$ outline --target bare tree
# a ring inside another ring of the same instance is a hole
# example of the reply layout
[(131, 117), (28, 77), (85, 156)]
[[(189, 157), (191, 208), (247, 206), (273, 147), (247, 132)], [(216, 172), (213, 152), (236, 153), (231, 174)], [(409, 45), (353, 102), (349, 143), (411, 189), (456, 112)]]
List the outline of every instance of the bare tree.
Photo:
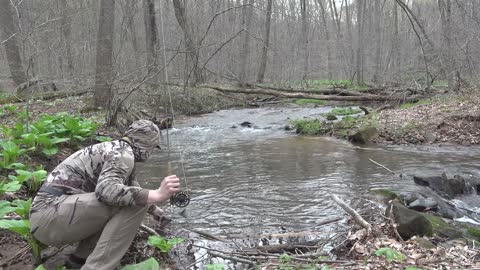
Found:
[(245, 29), (243, 43), (240, 56), (240, 69), (239, 80), (241, 85), (247, 84), (247, 66), (248, 60), (250, 56), (250, 38), (251, 34), (250, 32), (252, 23), (253, 9), (254, 0), (244, 0), (244, 5), (247, 5), (243, 8), (242, 23), (243, 29)]
[(17, 17), (13, 15), (12, 4), (11, 0), (0, 0), (0, 23), (2, 26), (2, 41), (5, 45), (6, 55), (11, 75), (14, 82), (19, 85), (27, 81), (26, 74), (23, 67), (20, 52), (18, 41), (18, 37), (20, 34), (18, 27), (15, 24), (16, 20), (13, 19)]
[[(158, 68), (158, 58), (157, 54), (158, 40), (157, 35), (158, 37), (158, 32), (157, 28), (155, 10), (155, 4), (154, 0), (143, 0), (144, 20), (145, 30), (146, 46), (147, 68), (149, 74), (156, 71)], [(155, 84), (157, 76), (155, 76), (153, 80)]]
[(326, 13), (322, 0), (317, 0), (317, 5), (320, 7), (321, 11), (321, 16), (323, 23), (323, 27), (325, 36), (325, 40), (327, 52), (327, 69), (328, 79), (332, 79), (333, 75), (332, 76), (333, 66), (333, 62), (331, 50), (330, 45), (330, 33), (327, 22), (327, 18)]
[(97, 36), (96, 63), (95, 83), (94, 102), (96, 107), (108, 106), (110, 101), (112, 100), (112, 94), (113, 92), (111, 87), (113, 72), (113, 40), (115, 16), (115, 0), (101, 0), (100, 5), (100, 12)]
[(452, 16), (452, 10), (451, 12), (452, 6), (450, 0), (438, 0), (439, 10), (440, 8), (441, 19), (443, 31), (443, 37), (444, 45), (443, 56), (445, 65), (445, 69), (447, 72), (446, 76), (448, 80), (448, 86), (449, 90), (455, 90), (456, 86), (454, 78), (455, 74), (455, 60), (453, 56), (452, 37), (452, 28), (451, 24)]
[(260, 63), (260, 65), (257, 77), (257, 82), (261, 84), (264, 80), (267, 62), (267, 56), (268, 50), (270, 43), (270, 32), (271, 24), (272, 10), (273, 0), (268, 0), (267, 6), (266, 17), (265, 26), (264, 43), (262, 47), (262, 53)]
[[(71, 20), (69, 16), (69, 12), (67, 0), (59, 0), (59, 5), (60, 3), (62, 17), (61, 22), (61, 29), (62, 33), (61, 38), (62, 44), (65, 49), (65, 56), (60, 58), (64, 61), (60, 61), (61, 65), (66, 67), (66, 72), (70, 78), (73, 74), (73, 68), (74, 70), (73, 61), (72, 48), (71, 44), (72, 40), (71, 29)], [(63, 66), (62, 69), (63, 72)]]
[(301, 9), (302, 25), (301, 31), (302, 35), (302, 43), (303, 59), (304, 63), (303, 68), (303, 73), (302, 80), (305, 80), (308, 74), (309, 66), (309, 53), (308, 38), (308, 34), (307, 13), (307, 3), (309, 3), (305, 0), (300, 0)]
[(364, 83), (363, 71), (364, 65), (364, 49), (363, 40), (364, 42), (363, 32), (364, 22), (365, 0), (357, 0), (357, 41), (356, 64), (356, 68), (357, 84), (360, 85)]
[[(186, 9), (182, 0), (172, 0), (173, 2), (175, 14), (177, 21), (181, 28), (183, 32), (187, 54), (190, 59), (191, 67), (192, 72), (194, 77), (193, 81), (188, 80), (190, 84), (194, 85), (198, 83), (202, 83), (204, 81), (204, 77), (202, 73), (202, 69), (199, 63), (200, 57), (199, 53), (199, 49), (195, 41), (194, 31), (188, 16), (186, 14)], [(189, 78), (190, 70), (185, 79)]]

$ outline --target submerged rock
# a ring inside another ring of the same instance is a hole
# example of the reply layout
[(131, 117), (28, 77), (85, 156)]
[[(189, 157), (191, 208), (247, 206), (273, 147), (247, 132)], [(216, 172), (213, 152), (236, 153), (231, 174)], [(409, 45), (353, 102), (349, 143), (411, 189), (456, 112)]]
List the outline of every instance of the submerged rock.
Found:
[(240, 125), (240, 126), (245, 127), (251, 128), (255, 125), (253, 123), (246, 121), (244, 123), (243, 121)]
[(449, 179), (444, 172), (441, 176), (426, 177), (416, 176), (413, 177), (415, 183), (422, 186), (427, 186), (431, 188), (437, 192), (441, 195), (449, 199), (453, 199), (455, 196), (463, 194), (465, 189), (465, 180), (463, 177), (456, 175), (450, 179)]
[(436, 201), (431, 198), (419, 198), (409, 204), (408, 205), (409, 208), (414, 210), (416, 211), (423, 212), (427, 210), (431, 210), (436, 211), (438, 208), (438, 202)]

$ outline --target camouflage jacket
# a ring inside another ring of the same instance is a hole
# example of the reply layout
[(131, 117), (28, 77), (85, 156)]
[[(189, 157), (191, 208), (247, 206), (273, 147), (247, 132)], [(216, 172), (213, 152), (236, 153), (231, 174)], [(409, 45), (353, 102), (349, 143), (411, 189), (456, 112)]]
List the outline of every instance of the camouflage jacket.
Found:
[[(148, 190), (140, 188), (135, 178), (134, 163), (134, 155), (132, 147), (127, 142), (120, 140), (110, 142), (106, 142), (93, 145), (87, 147), (74, 153), (57, 166), (48, 176), (43, 185), (49, 187), (60, 188), (66, 191), (66, 194), (74, 194), (94, 192), (98, 200), (112, 206), (133, 206), (131, 205), (143, 206), (147, 204)], [(39, 191), (32, 204), (31, 212), (38, 211), (50, 205), (57, 197), (49, 193)]]

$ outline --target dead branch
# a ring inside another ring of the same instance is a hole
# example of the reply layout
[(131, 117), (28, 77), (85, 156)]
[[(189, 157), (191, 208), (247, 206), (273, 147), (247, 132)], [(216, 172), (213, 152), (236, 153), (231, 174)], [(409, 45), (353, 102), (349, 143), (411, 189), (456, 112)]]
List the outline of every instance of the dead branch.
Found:
[(144, 231), (156, 236), (159, 236), (159, 234), (153, 229), (143, 224), (141, 224), (140, 227), (140, 229), (144, 230)]
[(372, 225), (370, 224), (365, 220), (353, 209), (344, 202), (338, 198), (339, 197), (334, 194), (331, 194), (332, 199), (345, 211), (350, 215), (352, 216), (352, 218), (364, 228), (368, 230), (366, 231), (371, 231), (372, 229)]
[(228, 260), (235, 262), (244, 263), (250, 265), (255, 265), (255, 262), (250, 260), (240, 258), (231, 256), (226, 256), (226, 255), (211, 251), (210, 250), (209, 254), (214, 257), (217, 257)]
[(375, 164), (383, 168), (388, 171), (392, 174), (394, 175), (397, 174), (385, 166), (377, 162), (372, 159), (370, 159), (368, 160)]
[(413, 99), (416, 100), (416, 97), (412, 97), (406, 98), (404, 97), (386, 96), (371, 95), (367, 94), (356, 96), (325, 95), (318, 94), (302, 93), (291, 93), (289, 92), (270, 89), (262, 89), (254, 88), (256, 89), (240, 88), (228, 88), (219, 86), (211, 85), (202, 85), (202, 87), (224, 92), (251, 94), (269, 95), (282, 97), (287, 98), (293, 98), (312, 99), (323, 100), (346, 101), (408, 101)]

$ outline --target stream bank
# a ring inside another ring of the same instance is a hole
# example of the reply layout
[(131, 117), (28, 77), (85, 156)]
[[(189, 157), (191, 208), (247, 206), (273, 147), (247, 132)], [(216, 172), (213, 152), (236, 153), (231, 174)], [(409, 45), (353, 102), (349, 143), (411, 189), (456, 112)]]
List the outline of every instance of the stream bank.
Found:
[[(422, 163), (421, 169), (425, 172), (434, 172), (444, 168), (450, 171), (474, 171), (476, 167), (474, 160), (478, 153), (470, 148), (454, 149), (442, 147), (440, 151), (435, 147), (413, 150), (409, 148), (400, 149), (370, 146), (364, 147), (333, 139), (296, 136), (292, 132), (283, 130), (291, 118), (319, 117), (330, 110), (329, 106), (307, 108), (289, 105), (255, 109), (229, 110), (190, 118), (176, 117), (178, 125), (170, 131), (172, 141), (170, 157), (158, 153), (140, 170), (142, 185), (154, 187), (166, 171), (165, 162), (172, 160), (175, 171), (182, 173), (182, 162), (191, 188), (194, 192), (192, 203), (186, 210), (166, 208), (173, 219), (171, 224), (164, 231), (168, 237), (178, 235), (205, 245), (205, 239), (192, 232), (184, 231), (194, 229), (229, 236), (243, 232), (249, 235), (292, 233), (311, 230), (320, 236), (314, 248), (336, 246), (344, 242), (345, 249), (336, 253), (336, 257), (313, 260), (303, 263), (306, 268), (308, 264), (340, 267), (340, 263), (326, 261), (344, 259), (351, 269), (362, 269), (364, 259), (372, 263), (372, 269), (376, 269), (377, 263), (387, 264), (382, 256), (373, 255), (376, 251), (389, 243), (398, 246), (395, 242), (381, 240), (383, 236), (361, 236), (354, 243), (338, 235), (354, 234), (358, 230), (332, 202), (327, 194), (338, 192), (344, 199), (358, 197), (358, 202), (346, 200), (363, 215), (371, 216), (368, 222), (375, 223), (383, 212), (374, 211), (378, 205), (370, 204), (361, 196), (373, 188), (416, 189), (409, 181), (400, 182), (382, 169), (367, 160), (371, 158), (380, 161), (394, 171), (410, 176), (419, 169), (418, 162)], [(145, 244), (148, 234), (140, 230), (136, 240), (123, 264), (140, 261), (153, 256), (165, 262), (156, 250)], [(197, 254), (181, 253), (182, 247), (187, 250), (189, 246), (185, 245), (171, 251), (170, 257), (178, 269), (191, 264), (206, 254), (205, 249), (196, 247)], [(281, 254), (271, 255), (272, 267), (293, 265), (286, 256), (280, 259)], [(403, 248), (419, 253), (433, 254), (432, 250), (411, 246), (409, 242), (397, 252), (413, 256)], [(359, 255), (349, 251), (357, 242), (370, 246)], [(251, 248), (258, 246), (263, 241), (255, 238), (243, 242)], [(187, 264), (178, 263), (177, 258), (183, 254), (190, 254), (186, 258), (195, 260)], [(216, 247), (222, 251), (228, 251), (225, 244), (207, 242), (208, 247)], [(393, 269), (409, 266), (412, 261), (388, 264)], [(211, 256), (198, 267), (203, 267), (220, 262)], [(467, 266), (472, 264), (473, 257), (466, 252), (467, 261), (457, 263)], [(341, 222), (321, 225), (332, 217), (340, 217)], [(228, 241), (235, 250), (243, 240)], [(152, 219), (147, 224), (161, 231)], [(336, 238), (340, 243), (331, 240), (333, 231), (338, 234)], [(462, 249), (469, 244), (464, 242), (455, 245)], [(228, 260), (219, 260), (227, 267), (231, 266)], [(284, 236), (289, 242), (299, 240)], [(252, 125), (242, 126), (248, 120)], [(380, 241), (379, 247), (374, 244), (376, 240)], [(291, 192), (293, 184), (297, 192)], [(317, 241), (308, 236), (308, 241)], [(432, 258), (430, 265), (437, 263)], [(452, 260), (445, 263), (453, 266)], [(455, 257), (455, 253), (448, 253)]]

